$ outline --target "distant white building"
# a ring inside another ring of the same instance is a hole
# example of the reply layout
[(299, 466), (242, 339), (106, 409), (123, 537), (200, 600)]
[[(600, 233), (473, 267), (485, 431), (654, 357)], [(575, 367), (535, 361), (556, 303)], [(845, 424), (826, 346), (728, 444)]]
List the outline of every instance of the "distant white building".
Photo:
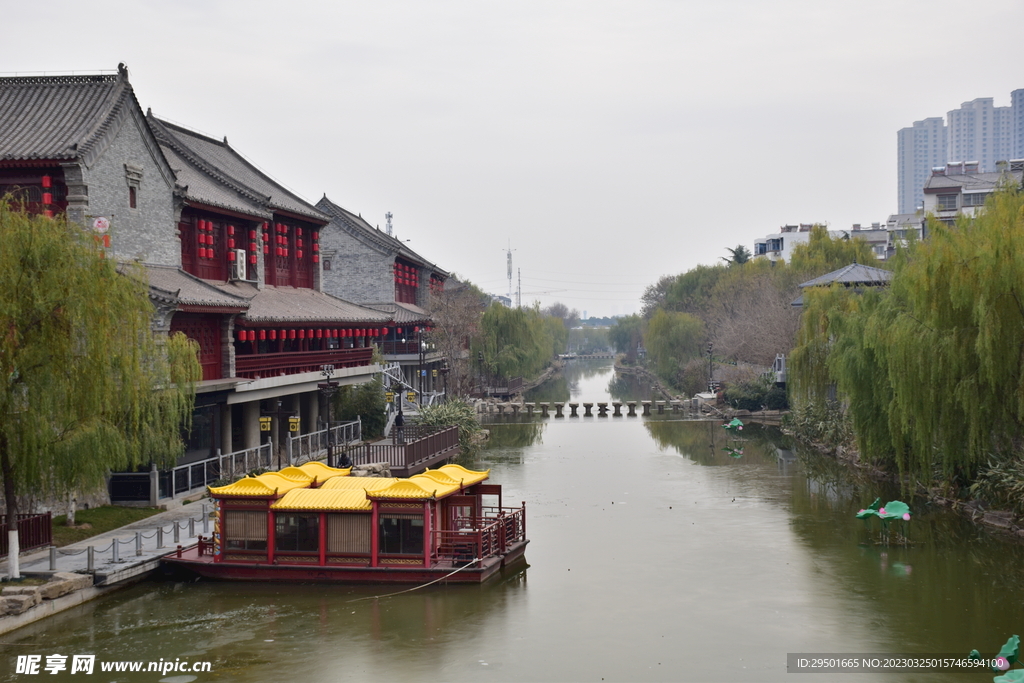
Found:
[(782, 226), (777, 233), (770, 234), (763, 238), (756, 239), (754, 243), (753, 256), (763, 256), (772, 261), (790, 261), (793, 249), (796, 245), (808, 242), (813, 224), (788, 225)]
[(1013, 160), (1001, 163), (997, 172), (981, 172), (979, 162), (951, 162), (941, 167), (934, 169), (923, 190), (925, 199), (924, 210), (926, 214), (934, 214), (938, 219), (952, 225), (959, 214), (973, 216), (983, 208), (987, 197), (998, 188), (1001, 182), (1011, 179), (1019, 185), (1024, 177), (1024, 160)]

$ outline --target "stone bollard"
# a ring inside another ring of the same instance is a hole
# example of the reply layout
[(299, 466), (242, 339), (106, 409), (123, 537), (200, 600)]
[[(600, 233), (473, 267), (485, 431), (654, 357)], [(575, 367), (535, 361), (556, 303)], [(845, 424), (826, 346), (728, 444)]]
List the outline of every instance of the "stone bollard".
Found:
[(534, 412), (535, 407), (535, 403), (525, 403), (524, 405), (527, 411), (527, 413), (528, 417), (532, 417)]
[(636, 402), (627, 402), (628, 416), (636, 416)]
[(540, 404), (541, 411), (542, 417), (549, 417), (549, 404), (545, 402)]
[(497, 407), (499, 415), (503, 415), (506, 407), (506, 404), (498, 404)]
[(157, 528), (156, 534), (157, 544), (157, 549), (163, 549), (164, 545), (163, 538), (163, 530), (162, 526)]
[(557, 403), (557, 401), (554, 405), (556, 413), (554, 417), (559, 418), (564, 417), (563, 412), (564, 403)]
[(513, 416), (518, 417), (519, 412), (522, 407), (520, 404), (512, 403), (511, 408), (513, 412)]
[(623, 415), (621, 415), (622, 402), (615, 402), (612, 404), (614, 409), (613, 416), (619, 417)]
[(87, 547), (87, 572), (94, 572), (95, 566), (95, 547), (91, 545)]
[(592, 417), (592, 413), (593, 403), (582, 403), (585, 411), (584, 416), (588, 417)]
[(645, 416), (651, 416), (651, 401), (641, 401), (643, 410), (642, 415)]
[(608, 411), (608, 403), (600, 402), (597, 405), (599, 413), (598, 414), (599, 417), (607, 417)]
[(657, 409), (658, 414), (664, 414), (665, 405), (665, 401), (656, 401)]
[(577, 411), (580, 404), (576, 403), (570, 403), (569, 405), (571, 412), (570, 418), (571, 417), (578, 417)]
[(142, 546), (142, 539), (141, 532), (137, 531), (135, 535), (135, 552), (136, 556), (141, 556), (143, 551)]
[(680, 402), (676, 400), (672, 400), (671, 402), (670, 400), (670, 405), (673, 412), (676, 413), (680, 411), (681, 405), (680, 407)]
[(49, 571), (56, 571), (57, 551), (56, 547), (51, 545), (49, 548)]

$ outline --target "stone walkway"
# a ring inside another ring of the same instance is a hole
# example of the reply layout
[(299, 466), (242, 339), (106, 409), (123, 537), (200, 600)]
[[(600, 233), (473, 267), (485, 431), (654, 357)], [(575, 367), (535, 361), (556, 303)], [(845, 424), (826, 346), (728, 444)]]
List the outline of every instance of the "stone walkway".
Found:
[[(56, 549), (53, 567), (49, 549), (33, 550), (20, 556), (20, 570), (23, 575), (48, 576), (56, 572), (88, 572), (88, 547), (93, 547), (93, 570), (95, 574), (95, 585), (110, 585), (156, 568), (160, 558), (174, 551), (177, 545), (188, 546), (196, 542), (198, 536), (211, 536), (214, 522), (208, 517), (213, 508), (209, 500), (177, 507), (88, 539)], [(7, 558), (0, 559), (0, 575), (7, 575)]]

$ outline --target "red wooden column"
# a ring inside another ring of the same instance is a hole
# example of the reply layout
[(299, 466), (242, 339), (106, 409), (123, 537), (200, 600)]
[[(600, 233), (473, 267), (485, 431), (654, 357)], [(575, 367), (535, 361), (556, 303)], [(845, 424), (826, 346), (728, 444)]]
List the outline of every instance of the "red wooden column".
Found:
[(379, 567), (379, 514), (378, 501), (372, 501), (371, 526), (371, 567)]
[(424, 567), (429, 567), (433, 546), (431, 500), (425, 500), (423, 505), (424, 535), (424, 554), (423, 561)]
[(327, 564), (326, 559), (327, 532), (327, 512), (320, 512), (319, 517), (319, 565), (324, 566)]
[(273, 564), (275, 560), (276, 523), (275, 512), (268, 509), (267, 515), (268, 533), (267, 562)]

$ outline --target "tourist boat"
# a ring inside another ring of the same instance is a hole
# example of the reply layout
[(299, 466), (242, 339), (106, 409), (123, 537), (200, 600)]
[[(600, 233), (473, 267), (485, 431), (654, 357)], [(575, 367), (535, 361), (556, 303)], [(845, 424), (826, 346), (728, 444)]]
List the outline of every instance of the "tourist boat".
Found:
[(489, 471), (475, 471), (451, 464), (406, 478), (352, 477), (350, 469), (331, 468), (317, 461), (243, 479), (226, 486), (208, 489), (216, 510), (213, 536), (162, 558), (166, 565), (212, 579), (299, 582), (421, 583), (438, 580), (463, 583), (481, 583), (507, 568), (525, 566), (526, 528), (525, 502), (519, 507), (503, 507), (501, 485), (487, 483)]

